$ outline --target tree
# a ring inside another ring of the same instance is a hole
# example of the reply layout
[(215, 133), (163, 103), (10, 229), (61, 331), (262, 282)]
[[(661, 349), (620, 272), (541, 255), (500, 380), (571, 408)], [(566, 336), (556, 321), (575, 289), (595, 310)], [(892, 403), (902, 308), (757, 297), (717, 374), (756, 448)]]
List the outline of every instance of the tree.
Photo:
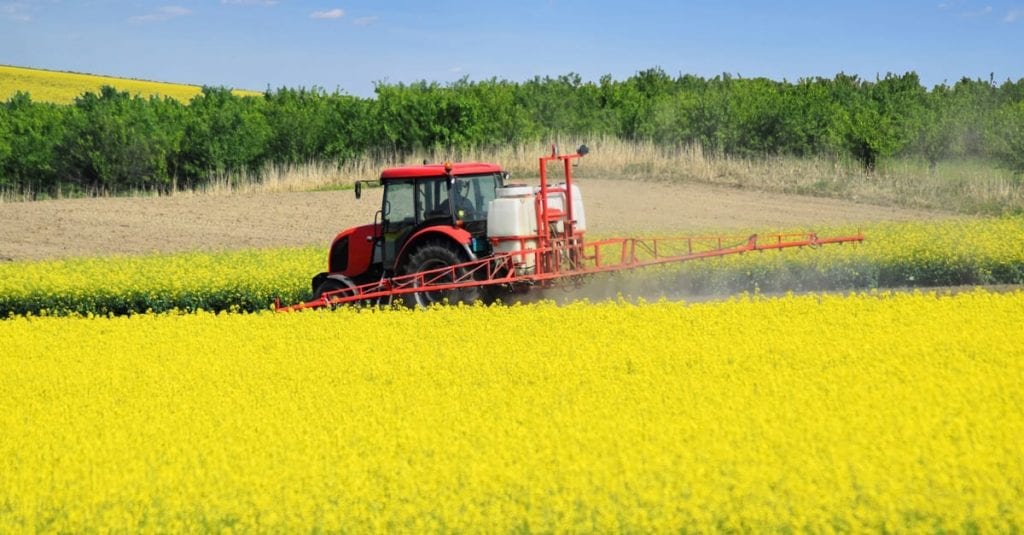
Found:
[(737, 80), (731, 92), (731, 97), (733, 114), (730, 121), (725, 149), (726, 153), (748, 156), (772, 154), (785, 151), (786, 119), (783, 106), (783, 95), (779, 84), (763, 78), (747, 80)]
[(538, 139), (537, 130), (526, 108), (517, 98), (517, 84), (493, 78), (473, 84), (462, 84), (454, 86), (455, 90), (465, 93), (468, 98), (474, 101), (480, 112), (478, 118), (481, 123), (478, 132), (478, 138), (472, 141), (475, 145), (496, 146), (521, 143)]
[(269, 159), (277, 163), (303, 163), (324, 158), (327, 140), (328, 98), (316, 87), (310, 90), (302, 89), (295, 90), (284, 88), (265, 94), (264, 114), (271, 132), (266, 148)]
[(988, 133), (992, 127), (992, 121), (996, 114), (1000, 104), (996, 89), (987, 81), (963, 78), (954, 85), (951, 103), (955, 108), (960, 132), (955, 142), (958, 155), (973, 158), (984, 158), (990, 156), (990, 151), (987, 145), (989, 137)]
[[(407, 154), (415, 149), (458, 148), (471, 146), (483, 137), (481, 123), (482, 115), (479, 104), (465, 92), (457, 89), (440, 87), (437, 83), (418, 82), (409, 85), (401, 84), (394, 86), (378, 84), (376, 88), (377, 100), (374, 117), (383, 130), (383, 137), (397, 154)], [(464, 80), (459, 82), (460, 86), (469, 83)]]
[(75, 99), (68, 115), (66, 134), (61, 144), (62, 162), (61, 173), (79, 187), (87, 191), (119, 192), (141, 190), (168, 191), (172, 184), (172, 162), (181, 140), (181, 124), (175, 109), (181, 107), (176, 101), (154, 97), (148, 99), (104, 85), (98, 94), (88, 92)]
[(54, 193), (59, 186), (59, 176), (57, 170), (59, 160), (57, 147), (63, 137), (65, 108), (54, 104), (34, 103), (28, 93), (18, 92), (3, 105), (7, 132), (5, 145), (9, 147), (9, 156), (5, 159), (0, 160), (0, 176), (6, 181), (8, 186), (30, 194), (35, 199), (41, 194)]
[(734, 81), (731, 75), (723, 74), (708, 81), (700, 88), (686, 110), (688, 124), (693, 136), (708, 153), (722, 153), (726, 151), (733, 136), (732, 129), (732, 86)]
[(808, 156), (823, 153), (828, 146), (829, 129), (833, 114), (833, 106), (830, 100), (829, 90), (830, 80), (821, 78), (802, 79), (797, 84), (785, 87), (783, 93), (781, 117), (784, 123), (784, 137), (780, 142), (783, 148), (779, 151), (797, 156)]
[(1001, 164), (1015, 173), (1019, 181), (1024, 172), (1024, 101), (1015, 103), (1008, 103), (998, 110), (994, 122), (994, 127), (989, 135), (989, 142), (993, 154)]
[(324, 151), (321, 157), (336, 160), (339, 164), (359, 156), (371, 149), (386, 145), (380, 126), (374, 120), (374, 101), (345, 95), (333, 95), (327, 100), (324, 123)]
[(204, 87), (201, 92), (190, 101), (185, 119), (184, 135), (179, 163), (186, 186), (191, 187), (208, 179), (211, 175), (220, 174), (234, 175), (246, 171), (256, 174), (262, 165), (269, 157), (267, 147), (273, 133), (264, 114), (264, 100), (256, 97), (236, 97), (226, 88)]
[(925, 92), (915, 72), (899, 76), (889, 74), (884, 79), (873, 84), (859, 82), (856, 76), (837, 75), (832, 87), (833, 91), (834, 115), (829, 131), (829, 137), (834, 147), (855, 157), (869, 172), (874, 170), (879, 158), (894, 155), (904, 149), (917, 134), (921, 116), (920, 112)]
[(8, 164), (8, 160), (11, 156), (11, 132), (7, 116), (6, 107), (0, 105), (0, 190), (6, 190), (18, 186), (3, 172)]

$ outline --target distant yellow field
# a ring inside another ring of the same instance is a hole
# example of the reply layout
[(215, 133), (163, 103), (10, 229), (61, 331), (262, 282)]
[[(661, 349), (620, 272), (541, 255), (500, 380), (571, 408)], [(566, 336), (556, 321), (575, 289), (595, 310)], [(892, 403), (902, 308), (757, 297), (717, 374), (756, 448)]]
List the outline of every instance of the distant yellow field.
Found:
[[(178, 84), (44, 70), (0, 65), (0, 101), (5, 101), (18, 91), (27, 91), (36, 102), (70, 103), (78, 96), (89, 91), (97, 91), (104, 85), (112, 86), (120, 90), (145, 96), (157, 94), (170, 97), (186, 102), (201, 91), (200, 86)], [(246, 96), (259, 96), (260, 92), (236, 90), (234, 94)]]

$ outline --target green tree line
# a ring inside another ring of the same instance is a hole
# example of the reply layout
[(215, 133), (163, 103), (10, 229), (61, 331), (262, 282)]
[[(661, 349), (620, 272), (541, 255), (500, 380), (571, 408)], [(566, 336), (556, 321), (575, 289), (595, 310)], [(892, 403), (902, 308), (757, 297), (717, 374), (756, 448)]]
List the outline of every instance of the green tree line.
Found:
[(259, 97), (235, 97), (228, 89), (208, 87), (186, 104), (169, 98), (136, 96), (110, 87), (82, 95), (68, 106), (34, 102), (28, 93), (18, 93), (0, 105), (0, 189), (46, 195), (55, 192), (115, 192), (197, 187), (215, 177), (243, 173), (256, 176), (267, 166), (329, 161), (341, 163), (370, 153), (398, 157), (420, 149), (461, 149), (532, 143), (560, 136), (607, 136), (674, 146), (700, 144), (706, 153), (754, 158), (771, 155), (828, 156), (854, 159), (870, 172), (881, 159), (897, 156), (921, 157), (933, 166), (944, 159), (981, 158), (997, 161), (1019, 175), (1024, 174), (1024, 80), (1002, 82), (967, 79), (926, 89), (915, 73), (893, 74), (872, 81), (845, 74), (789, 82), (721, 75), (711, 78), (688, 75), (671, 76), (654, 67), (620, 81), (606, 75), (594, 83), (574, 74), (515, 82), (499, 79), (448, 83), (377, 84), (373, 99), (317, 89), (278, 89)]

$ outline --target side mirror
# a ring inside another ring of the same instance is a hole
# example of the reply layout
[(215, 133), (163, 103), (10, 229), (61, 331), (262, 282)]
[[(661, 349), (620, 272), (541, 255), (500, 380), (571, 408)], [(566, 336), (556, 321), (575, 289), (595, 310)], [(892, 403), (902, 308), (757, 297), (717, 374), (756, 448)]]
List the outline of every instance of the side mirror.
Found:
[(354, 191), (356, 199), (360, 199), (361, 198), (362, 188), (362, 182), (357, 181), (354, 187)]

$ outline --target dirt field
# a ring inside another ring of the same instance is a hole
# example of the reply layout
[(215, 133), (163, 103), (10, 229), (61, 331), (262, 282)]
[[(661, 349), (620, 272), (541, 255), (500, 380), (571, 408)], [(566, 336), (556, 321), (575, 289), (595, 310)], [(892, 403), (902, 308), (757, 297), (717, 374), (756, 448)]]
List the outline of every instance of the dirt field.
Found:
[[(178, 195), (173, 197), (84, 199), (0, 204), (0, 261), (194, 250), (217, 250), (311, 244), (326, 246), (337, 231), (353, 225), (370, 222), (380, 203), (380, 190), (373, 189), (357, 202), (351, 191), (233, 195)], [(666, 232), (685, 233), (736, 228), (753, 228), (767, 231), (829, 224), (943, 218), (952, 214), (867, 205), (847, 201), (763, 193), (693, 184), (669, 184), (596, 179), (579, 182), (584, 196), (589, 232), (603, 235)]]

